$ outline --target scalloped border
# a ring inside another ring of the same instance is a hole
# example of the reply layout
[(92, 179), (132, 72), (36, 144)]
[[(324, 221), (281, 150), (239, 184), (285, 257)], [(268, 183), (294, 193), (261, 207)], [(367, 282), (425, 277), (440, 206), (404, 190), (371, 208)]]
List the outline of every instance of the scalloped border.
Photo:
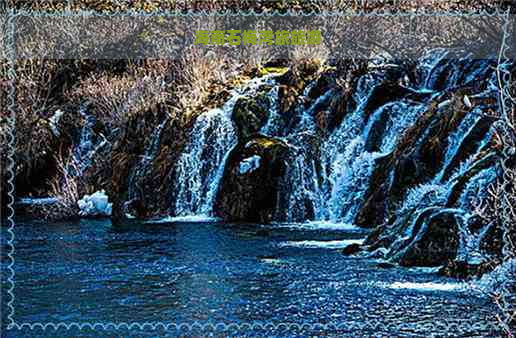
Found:
[[(112, 328), (117, 330), (124, 329), (149, 329), (156, 330), (160, 328), (168, 331), (172, 329), (179, 330), (228, 330), (236, 329), (241, 331), (247, 329), (294, 329), (301, 330), (305, 328), (326, 330), (331, 329), (361, 330), (398, 329), (409, 328), (408, 324), (392, 325), (377, 323), (373, 324), (369, 322), (361, 323), (354, 322), (344, 323), (264, 323), (260, 322), (224, 323), (201, 322), (183, 323), (145, 322), (122, 322), (118, 323), (110, 322), (54, 322), (16, 323), (13, 317), (15, 313), (14, 303), (15, 299), (14, 293), (15, 281), (14, 259), (15, 249), (14, 217), (15, 185), (14, 162), (16, 138), (16, 110), (17, 106), (16, 97), (16, 54), (15, 43), (16, 17), (26, 15), (41, 17), (59, 16), (64, 17), (73, 16), (126, 17), (141, 16), (145, 17), (162, 16), (170, 17), (185, 16), (300, 16), (405, 16), (416, 17), (425, 16), (482, 17), (487, 16), (492, 17), (499, 16), (505, 19), (503, 40), (499, 58), (507, 59), (508, 43), (508, 27), (510, 10), (503, 10), (471, 12), (431, 12), (425, 9), (417, 12), (397, 12), (380, 9), (369, 12), (360, 11), (355, 13), (337, 12), (294, 11), (290, 9), (284, 12), (277, 11), (257, 13), (253, 10), (245, 12), (220, 11), (212, 12), (205, 11), (146, 12), (133, 11), (109, 13), (105, 13), (90, 11), (70, 11), (68, 7), (64, 12), (39, 12), (9, 9), (6, 24), (8, 32), (6, 36), (7, 51), (9, 64), (8, 79), (10, 84), (8, 106), (8, 144), (9, 148), (7, 169), (8, 173), (8, 191), (9, 201), (7, 205), (9, 226), (7, 230), (10, 237), (7, 243), (10, 249), (7, 255), (10, 261), (7, 268), (11, 275), (7, 278), (10, 285), (6, 291), (10, 298), (6, 305), (9, 308), (7, 330), (44, 329), (51, 328), (55, 330), (62, 328), (69, 330), (75, 328), (82, 330), (86, 328), (94, 330), (100, 328), (104, 330)], [(448, 329), (457, 329), (465, 327), (479, 329), (499, 329), (498, 325), (491, 323), (487, 325), (463, 321), (459, 323), (430, 323), (424, 327), (436, 327)], [(499, 67), (500, 72), (503, 73), (502, 80), (504, 87), (501, 93), (502, 108), (507, 112), (516, 100), (511, 95), (508, 84), (512, 79), (509, 71)]]

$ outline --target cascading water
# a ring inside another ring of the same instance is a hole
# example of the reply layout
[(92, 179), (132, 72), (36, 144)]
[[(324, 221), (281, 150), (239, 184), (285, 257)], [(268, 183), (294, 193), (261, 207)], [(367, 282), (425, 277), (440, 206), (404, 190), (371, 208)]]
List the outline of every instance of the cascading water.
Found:
[(75, 166), (69, 169), (73, 175), (82, 176), (87, 169), (91, 166), (94, 155), (100, 149), (108, 143), (101, 133), (98, 138), (94, 133), (94, 128), (97, 122), (96, 117), (88, 111), (87, 107), (81, 106), (79, 112), (84, 121), (84, 125), (82, 127), (79, 142), (73, 149), (73, 155)]
[(464, 210), (465, 214), (462, 221), (462, 227), (460, 233), (460, 238), (457, 256), (457, 260), (461, 260), (473, 264), (479, 264), (488, 260), (486, 256), (480, 249), (480, 244), (493, 224), (488, 223), (475, 232), (472, 232), (469, 225), (474, 216), (472, 211), (479, 207), (478, 202), (484, 198), (487, 193), (487, 188), (496, 178), (496, 174), (494, 168), (489, 168), (479, 172), (469, 181), (461, 195), (458, 204), (460, 209)]
[[(315, 99), (310, 99), (312, 90), (317, 87), (317, 79), (306, 86), (293, 111), (292, 124), (285, 120), (285, 112), (280, 111), (280, 88), (272, 76), (255, 79), (243, 88), (232, 92), (230, 98), (223, 106), (200, 115), (197, 119), (190, 135), (190, 139), (177, 164), (176, 180), (178, 187), (174, 208), (176, 216), (211, 216), (215, 197), (223, 174), (226, 160), (230, 152), (237, 143), (237, 136), (231, 117), (234, 105), (241, 96), (253, 96), (261, 85), (268, 83), (269, 115), (259, 133), (272, 137), (279, 138), (289, 145), (291, 150), (281, 195), (278, 199), (275, 220), (288, 222), (327, 221), (342, 223), (353, 223), (362, 204), (378, 159), (389, 155), (394, 151), (400, 138), (428, 109), (429, 105), (451, 88), (469, 83), (480, 74), (484, 74), (489, 67), (485, 63), (448, 60), (446, 50), (437, 50), (423, 57), (417, 64), (418, 80), (408, 86), (399, 84), (408, 94), (393, 101), (384, 102), (370, 111), (369, 105), (375, 106), (375, 90), (384, 83), (386, 69), (394, 67), (391, 63), (376, 65), (357, 81), (350, 106), (354, 108), (342, 116), (342, 120), (328, 136), (320, 134), (319, 115), (330, 109), (332, 99), (337, 93), (335, 86), (331, 86)], [(426, 201), (420, 208), (444, 206), (457, 176), (448, 174), (462, 170), (461, 176), (473, 164), (474, 156), (491, 136), (487, 135), (467, 158), (458, 163), (456, 158), (461, 146), (480, 121), (478, 111), (484, 107), (477, 108), (466, 116), (449, 136), (442, 166), (434, 178), (411, 190), (400, 204), (409, 209), (412, 201)], [(489, 86), (483, 91), (470, 99), (489, 97), (493, 92), (493, 86)], [(438, 109), (444, 109), (447, 104), (441, 104)], [(439, 196), (434, 199), (426, 198), (434, 195)]]
[(176, 216), (183, 217), (211, 217), (214, 201), (224, 170), (227, 157), (237, 142), (237, 136), (231, 117), (235, 104), (241, 97), (254, 95), (264, 84), (272, 84), (270, 75), (252, 80), (242, 88), (232, 91), (230, 99), (220, 108), (216, 108), (200, 115), (197, 119), (190, 135), (190, 139), (177, 164), (176, 181), (179, 185), (174, 208)]
[(269, 92), (268, 96), (271, 101), (271, 106), (269, 110), (269, 117), (267, 123), (263, 127), (260, 132), (265, 135), (277, 135), (280, 131), (280, 125), (281, 117), (278, 112), (279, 110), (279, 86), (274, 86)]
[(217, 108), (199, 116), (192, 131), (192, 138), (184, 153), (180, 157), (177, 167), (177, 180), (180, 184), (175, 206), (176, 215), (185, 216), (204, 215), (208, 216), (211, 212), (212, 198), (211, 190), (217, 187), (223, 168), (225, 156), (236, 143), (236, 134), (231, 121), (231, 113), (236, 100), (236, 95), (221, 108)]

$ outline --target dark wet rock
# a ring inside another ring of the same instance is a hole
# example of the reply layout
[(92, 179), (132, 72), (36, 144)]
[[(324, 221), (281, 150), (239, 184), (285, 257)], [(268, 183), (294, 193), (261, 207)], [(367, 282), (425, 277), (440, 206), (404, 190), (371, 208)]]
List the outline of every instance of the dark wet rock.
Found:
[(380, 262), (376, 264), (376, 267), (384, 269), (391, 269), (396, 267), (396, 265), (392, 263), (388, 262)]
[(369, 186), (363, 203), (357, 214), (355, 221), (359, 226), (370, 228), (378, 226), (384, 223), (386, 212), (389, 208), (390, 199), (388, 197), (389, 184), (388, 179), (388, 173), (392, 168), (393, 158), (392, 153), (376, 160), (375, 168), (371, 177)]
[[(487, 232), (482, 239), (479, 246), (479, 249), (484, 252), (495, 257), (502, 257), (504, 241), (503, 238), (503, 231), (500, 227), (495, 224), (488, 229)], [(485, 221), (479, 219), (479, 224), (485, 227)]]
[(286, 166), (285, 161), (289, 151), (288, 145), (278, 139), (257, 135), (245, 144), (238, 144), (231, 152), (227, 161), (224, 173), (215, 204), (215, 215), (229, 221), (269, 222), (273, 220), (278, 196), (280, 192), (279, 183), (285, 172)]
[(369, 234), (365, 240), (363, 244), (369, 246), (374, 244), (375, 243), (379, 242), (381, 236), (385, 234), (386, 228), (385, 223), (374, 228)]
[(345, 255), (353, 255), (359, 253), (361, 250), (361, 245), (359, 244), (354, 243), (347, 246), (340, 252)]
[(438, 273), (444, 276), (451, 277), (459, 279), (465, 279), (470, 277), (475, 274), (475, 273), (479, 265), (472, 265), (462, 261), (450, 261), (447, 265), (439, 269)]
[(321, 72), (321, 73), (308, 93), (308, 97), (311, 101), (315, 100), (326, 93), (329, 90), (336, 87), (336, 80), (337, 76), (336, 72), (332, 69), (327, 69)]
[(149, 212), (148, 208), (143, 200), (139, 199), (134, 199), (129, 201), (124, 204), (124, 211), (134, 216), (139, 219), (147, 218), (149, 216)]
[(409, 244), (403, 246), (399, 252), (393, 256), (403, 266), (438, 266), (447, 261), (456, 257), (459, 239), (459, 222), (458, 217), (454, 212), (445, 210), (429, 214), (423, 213), (416, 221), (414, 232)]
[(320, 68), (320, 64), (310, 61), (301, 62), (292, 67), (286, 72), (282, 75), (277, 78), (278, 83), (294, 88), (298, 91), (302, 91), (308, 83), (315, 79)]
[(370, 152), (375, 152), (380, 150), (381, 143), (384, 135), (386, 124), (389, 120), (391, 111), (384, 109), (378, 119), (374, 121), (371, 128), (367, 138), (365, 141), (365, 149)]
[[(141, 164), (142, 158), (145, 154), (146, 143), (152, 141), (150, 137), (165, 117), (166, 106), (157, 106), (143, 114), (136, 114), (127, 120), (126, 124), (120, 130), (120, 134), (112, 148), (110, 182), (108, 193), (113, 204), (112, 218), (115, 222), (124, 219), (126, 211), (140, 218), (148, 218), (163, 210), (160, 202), (167, 201), (168, 194), (162, 190), (166, 176), (170, 173), (175, 162), (167, 160), (163, 163), (159, 161), (163, 153), (174, 150), (175, 154), (174, 159), (179, 155), (179, 149), (185, 141), (186, 131), (181, 132), (177, 126), (166, 125), (159, 143), (164, 145), (166, 134), (175, 133), (175, 142), (180, 142), (178, 146), (172, 148), (170, 144), (166, 147), (160, 146), (157, 157), (151, 161), (145, 171), (136, 175), (135, 170)], [(133, 189), (132, 196), (129, 196), (129, 188)], [(134, 142), (134, 140), (145, 140), (146, 142)], [(166, 169), (160, 166), (164, 164)]]
[(326, 133), (329, 134), (335, 130), (340, 124), (348, 112), (353, 111), (355, 102), (352, 98), (352, 90), (336, 90), (330, 101), (328, 110), (332, 113), (327, 117), (326, 128)]
[(370, 116), (372, 114), (380, 107), (386, 104), (386, 103), (398, 100), (406, 96), (412, 92), (408, 89), (399, 85), (398, 83), (389, 81), (385, 81), (385, 82), (375, 87), (372, 91), (370, 98), (367, 103), (364, 109), (366, 116)]
[(487, 117), (482, 117), (473, 127), (471, 131), (465, 138), (461, 143), (455, 155), (450, 163), (444, 172), (443, 179), (448, 179), (457, 168), (463, 162), (477, 150), (479, 145), (482, 141), (494, 122), (493, 118)]
[(473, 277), (479, 277), (486, 273), (491, 272), (501, 262), (488, 262), (480, 264), (473, 264), (463, 261), (458, 261), (452, 260), (448, 261), (446, 265), (439, 269), (438, 273), (443, 276), (455, 278), (460, 279), (469, 279)]

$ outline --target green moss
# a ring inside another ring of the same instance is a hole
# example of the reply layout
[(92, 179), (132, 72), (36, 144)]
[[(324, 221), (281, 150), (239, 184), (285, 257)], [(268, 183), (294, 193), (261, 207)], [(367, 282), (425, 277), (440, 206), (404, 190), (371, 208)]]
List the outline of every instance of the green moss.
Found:
[(280, 140), (273, 138), (264, 137), (260, 137), (252, 140), (252, 141), (247, 147), (252, 150), (252, 152), (259, 154), (267, 153), (270, 154), (271, 158), (275, 158), (279, 156), (288, 149), (288, 145)]
[(263, 67), (258, 70), (259, 76), (264, 76), (269, 74), (273, 74), (282, 75), (286, 73), (289, 69), (288, 67)]
[(279, 142), (275, 140), (271, 139), (264, 138), (260, 138), (253, 141), (253, 144), (255, 144), (261, 148), (265, 149), (270, 148), (274, 146), (278, 145)]

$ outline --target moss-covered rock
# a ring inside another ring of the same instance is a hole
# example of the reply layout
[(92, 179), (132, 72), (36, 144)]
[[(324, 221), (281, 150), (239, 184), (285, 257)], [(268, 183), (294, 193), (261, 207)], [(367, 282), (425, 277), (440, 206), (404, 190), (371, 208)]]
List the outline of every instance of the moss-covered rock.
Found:
[(245, 97), (240, 98), (235, 104), (232, 115), (232, 119), (237, 127), (237, 135), (240, 141), (245, 142), (253, 134), (257, 133), (267, 121), (269, 114), (269, 107), (270, 102), (265, 92), (253, 98)]
[(227, 221), (271, 222), (275, 212), (277, 197), (280, 192), (280, 183), (286, 169), (285, 161), (289, 152), (289, 146), (278, 139), (256, 135), (247, 142), (238, 144), (232, 151), (227, 161), (223, 177), (216, 200), (215, 209), (216, 215)]

